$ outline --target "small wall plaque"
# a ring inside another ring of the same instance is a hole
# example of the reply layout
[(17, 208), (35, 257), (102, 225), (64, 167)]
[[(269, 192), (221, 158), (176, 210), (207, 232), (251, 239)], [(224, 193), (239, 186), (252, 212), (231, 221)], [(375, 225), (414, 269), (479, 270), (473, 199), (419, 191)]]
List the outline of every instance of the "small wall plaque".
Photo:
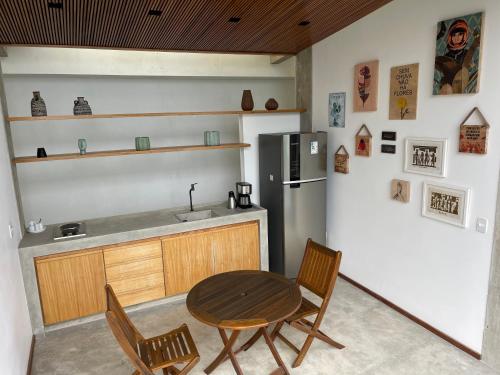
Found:
[[(476, 106), (466, 117), (463, 121), (460, 126), (459, 151), (465, 153), (486, 154), (488, 141), (489, 125), (485, 118)], [(483, 123), (484, 124), (476, 125), (469, 125), (465, 124), (476, 110)]]
[[(334, 171), (340, 173), (348, 174), (349, 172), (349, 154), (345, 148), (342, 144), (337, 150), (334, 156)], [(342, 151), (344, 153), (339, 153)]]
[(396, 141), (397, 135), (398, 134), (394, 131), (382, 131), (382, 135), (381, 139), (383, 140), (392, 141)]
[(395, 154), (396, 152), (396, 147), (395, 145), (383, 144), (381, 146), (381, 152), (384, 153)]
[[(359, 156), (363, 156), (367, 157), (371, 156), (372, 136), (369, 130), (364, 123), (356, 134), (355, 139), (355, 154)], [(361, 135), (364, 129), (365, 133), (366, 131), (366, 135)]]
[(410, 200), (410, 190), (411, 186), (409, 181), (401, 180), (397, 179), (393, 179), (391, 182), (391, 199), (396, 200), (404, 203), (408, 203)]

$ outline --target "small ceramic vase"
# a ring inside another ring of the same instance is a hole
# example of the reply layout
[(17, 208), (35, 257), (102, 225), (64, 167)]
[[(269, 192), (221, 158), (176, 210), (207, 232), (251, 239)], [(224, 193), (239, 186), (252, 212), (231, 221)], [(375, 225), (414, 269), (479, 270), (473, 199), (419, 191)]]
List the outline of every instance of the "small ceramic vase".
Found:
[(40, 91), (34, 91), (33, 93), (33, 97), (31, 100), (31, 112), (32, 116), (36, 117), (43, 116), (47, 116), (47, 112), (46, 105), (43, 99), (40, 95)]
[(80, 152), (81, 155), (86, 155), (87, 143), (86, 139), (78, 139), (78, 145)]
[(243, 90), (243, 92), (241, 106), (244, 111), (252, 111), (254, 107), (254, 103), (252, 95), (251, 90)]
[(89, 106), (88, 101), (84, 100), (84, 97), (77, 97), (77, 100), (74, 100), (74, 106), (73, 111), (74, 115), (91, 115), (92, 111), (90, 105)]
[(273, 98), (269, 98), (265, 104), (265, 107), (266, 109), (271, 111), (272, 110), (277, 110), (279, 105), (278, 106), (278, 102)]
[(41, 148), (37, 148), (37, 158), (43, 158), (47, 157), (47, 155), (46, 151), (42, 146)]

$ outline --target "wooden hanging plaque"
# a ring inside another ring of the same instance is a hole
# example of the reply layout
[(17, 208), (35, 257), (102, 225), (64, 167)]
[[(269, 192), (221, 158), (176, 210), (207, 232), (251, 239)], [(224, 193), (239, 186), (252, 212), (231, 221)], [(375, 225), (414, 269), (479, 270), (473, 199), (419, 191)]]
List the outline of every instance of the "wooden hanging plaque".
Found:
[[(348, 174), (349, 172), (349, 154), (345, 148), (342, 144), (337, 150), (334, 156), (334, 171), (340, 173)], [(340, 153), (341, 150), (343, 150), (343, 154)]]
[[(466, 117), (463, 121), (460, 126), (459, 152), (465, 153), (486, 154), (487, 152), (489, 125), (485, 118), (476, 106)], [(476, 125), (465, 124), (476, 110), (483, 123), (484, 124)]]
[[(371, 156), (372, 140), (372, 135), (371, 133), (364, 123), (356, 134), (355, 139), (355, 154), (359, 156), (363, 156), (367, 157)], [(361, 135), (361, 131), (365, 130), (367, 134), (365, 135)]]

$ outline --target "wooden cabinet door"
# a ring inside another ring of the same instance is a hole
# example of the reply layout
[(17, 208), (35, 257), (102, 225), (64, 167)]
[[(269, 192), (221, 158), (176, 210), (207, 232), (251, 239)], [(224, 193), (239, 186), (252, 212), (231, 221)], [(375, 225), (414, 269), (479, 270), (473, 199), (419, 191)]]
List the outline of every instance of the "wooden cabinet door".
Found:
[(237, 224), (221, 228), (214, 229), (211, 235), (213, 242), (215, 265), (215, 274), (237, 270), (256, 270), (260, 269), (260, 251), (259, 228), (257, 222), (247, 222), (249, 223)]
[(102, 250), (93, 250), (60, 256), (52, 256), (35, 259), (39, 290), (42, 308), (44, 323), (48, 325), (105, 311), (105, 277)]
[(104, 258), (107, 282), (111, 285), (118, 299), (123, 306), (127, 306), (145, 302), (165, 297), (165, 290), (162, 249), (160, 240), (147, 240), (132, 244), (115, 246), (104, 249)]
[(212, 242), (210, 236), (210, 231), (202, 231), (200, 232), (185, 233), (178, 235), (174, 235), (163, 240), (163, 253), (165, 276), (166, 295), (173, 295), (187, 292), (197, 283), (213, 274), (214, 265), (212, 249)]

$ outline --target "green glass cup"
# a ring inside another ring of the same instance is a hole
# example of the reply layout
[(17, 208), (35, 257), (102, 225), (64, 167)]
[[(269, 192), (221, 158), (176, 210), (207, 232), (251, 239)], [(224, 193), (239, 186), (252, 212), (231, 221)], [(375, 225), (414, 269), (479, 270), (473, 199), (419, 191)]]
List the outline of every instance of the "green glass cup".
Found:
[(211, 146), (220, 145), (220, 135), (219, 131), (205, 131), (204, 134), (204, 144), (207, 146)]
[(136, 137), (135, 140), (136, 151), (141, 151), (150, 150), (150, 141), (149, 137)]

